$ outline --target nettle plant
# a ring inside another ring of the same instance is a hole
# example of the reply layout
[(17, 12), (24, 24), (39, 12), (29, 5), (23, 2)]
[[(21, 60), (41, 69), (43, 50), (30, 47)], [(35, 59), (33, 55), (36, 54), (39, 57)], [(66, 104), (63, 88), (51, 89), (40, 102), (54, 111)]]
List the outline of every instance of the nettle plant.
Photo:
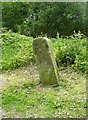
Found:
[(87, 64), (86, 57), (86, 39), (87, 38), (83, 37), (83, 34), (78, 33), (80, 34), (75, 35), (75, 36), (73, 35), (67, 38), (62, 38), (52, 39), (52, 45), (54, 48), (55, 55), (57, 63), (58, 66), (65, 65), (63, 66), (67, 66), (69, 65), (73, 67), (81, 70), (82, 71), (86, 71), (87, 69), (87, 67), (86, 67), (88, 63)]
[[(34, 58), (32, 45), (33, 39), (32, 37), (28, 37), (23, 35), (21, 35), (17, 33), (13, 33), (10, 31), (5, 30), (1, 33), (2, 41), (2, 69), (10, 69), (15, 68), (29, 64), (33, 64), (35, 63), (35, 59)], [(82, 36), (80, 32), (79, 34), (75, 34), (69, 37), (65, 38), (51, 38), (51, 45), (52, 45), (55, 57), (58, 67), (62, 65), (68, 66), (69, 65), (75, 68), (75, 69), (79, 69), (84, 72), (85, 71), (87, 71), (87, 67), (88, 63), (86, 60), (86, 38)]]
[(21, 66), (25, 64), (33, 63), (34, 59), (33, 55), (32, 44), (33, 38), (31, 37), (27, 37), (23, 35), (21, 35), (17, 33), (12, 33), (11, 31), (7, 32), (9, 31), (2, 33), (2, 69), (7, 69), (16, 68)]

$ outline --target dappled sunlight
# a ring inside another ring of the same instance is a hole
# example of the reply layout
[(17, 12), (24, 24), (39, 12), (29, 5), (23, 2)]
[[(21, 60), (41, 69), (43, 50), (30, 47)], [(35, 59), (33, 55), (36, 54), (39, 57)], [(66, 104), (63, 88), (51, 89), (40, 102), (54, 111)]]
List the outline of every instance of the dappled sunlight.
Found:
[[(37, 118), (46, 117), (56, 117), (54, 118), (61, 117), (59, 118), (63, 117), (65, 118), (68, 117), (85, 117), (86, 115), (85, 104), (86, 106), (86, 77), (80, 73), (69, 67), (66, 68), (66, 67), (63, 68), (58, 70), (60, 77), (59, 83), (56, 87), (48, 86), (43, 86), (40, 82), (39, 75), (38, 77), (38, 72), (35, 65), (31, 65), (33, 66), (28, 66), (4, 73), (3, 75), (3, 79), (5, 79), (5, 84), (8, 80), (9, 78), (9, 84), (4, 86), (4, 82), (3, 85), (3, 97), (2, 101), (3, 105), (3, 117), (39, 117)], [(12, 109), (13, 107), (13, 111)]]

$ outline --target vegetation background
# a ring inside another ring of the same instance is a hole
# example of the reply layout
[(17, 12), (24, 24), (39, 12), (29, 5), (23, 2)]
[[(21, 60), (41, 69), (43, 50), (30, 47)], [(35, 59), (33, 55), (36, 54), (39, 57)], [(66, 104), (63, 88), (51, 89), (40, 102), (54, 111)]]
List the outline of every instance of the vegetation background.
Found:
[[(86, 2), (38, 2), (40, 3), (34, 2), (2, 2), (2, 26), (1, 30), (2, 44), (2, 74), (3, 80), (2, 91), (3, 89), (2, 98), (1, 102), (3, 111), (3, 117), (43, 117), (67, 118), (71, 117), (86, 117), (86, 74), (88, 70), (88, 63), (86, 57), (86, 39), (88, 36), (86, 30), (87, 17), (86, 16), (86, 6), (87, 6)], [(58, 85), (54, 87), (50, 86), (46, 87), (39, 83), (39, 79), (38, 72), (36, 68), (35, 58), (34, 58), (32, 45), (33, 39), (40, 36), (45, 36), (49, 38), (51, 43), (54, 54), (58, 68), (58, 72), (60, 77), (60, 81)]]
[(79, 30), (80, 31), (85, 35), (86, 35), (86, 14), (86, 2), (49, 2), (13, 2), (15, 3), (9, 2), (5, 2), (7, 3), (2, 3), (2, 26), (12, 30), (14, 32), (18, 32), (18, 33), (34, 37), (36, 37), (39, 35), (43, 34), (43, 35), (47, 34), (47, 36), (52, 37), (56, 37), (57, 35), (57, 31), (60, 35), (67, 36), (72, 35), (74, 31), (75, 30), (77, 34)]

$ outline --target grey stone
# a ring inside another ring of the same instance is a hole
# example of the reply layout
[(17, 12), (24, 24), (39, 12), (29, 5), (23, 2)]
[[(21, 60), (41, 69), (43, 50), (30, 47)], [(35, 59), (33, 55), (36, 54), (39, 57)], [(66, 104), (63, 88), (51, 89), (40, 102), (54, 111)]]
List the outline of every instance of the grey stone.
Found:
[(40, 38), (36, 38), (33, 42), (33, 49), (35, 58), (37, 65), (37, 66), (39, 73), (41, 83), (45, 85), (53, 85), (58, 83), (58, 78), (57, 67), (55, 59), (53, 55), (53, 52), (50, 44), (50, 40), (48, 38), (42, 37), (38, 37)]

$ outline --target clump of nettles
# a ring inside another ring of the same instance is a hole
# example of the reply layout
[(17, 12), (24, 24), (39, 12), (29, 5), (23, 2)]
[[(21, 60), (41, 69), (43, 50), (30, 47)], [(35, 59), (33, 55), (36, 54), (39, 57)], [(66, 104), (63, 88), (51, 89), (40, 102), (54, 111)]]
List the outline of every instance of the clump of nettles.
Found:
[(79, 31), (76, 33), (75, 30), (74, 31), (73, 35), (72, 35), (69, 37), (67, 38), (78, 39), (83, 39), (87, 37)]
[(66, 38), (62, 38), (58, 37), (57, 38), (56, 42), (54, 39), (53, 42), (54, 45), (53, 46), (55, 47), (56, 57), (56, 61), (58, 66), (65, 65), (63, 66), (67, 66), (69, 65), (75, 68), (82, 70), (83, 72), (86, 71), (87, 71), (87, 66), (88, 62), (86, 60), (86, 37), (79, 31), (77, 34), (74, 30), (74, 34)]
[(18, 67), (33, 63), (34, 61), (33, 51), (32, 47), (32, 43), (33, 39), (32, 37), (28, 37), (24, 35), (21, 35), (17, 33), (14, 33), (10, 31), (6, 31), (1, 33), (2, 39), (2, 69), (9, 69), (18, 68)]
[[(34, 58), (32, 45), (33, 39), (32, 37), (28, 37), (24, 35), (21, 35), (17, 33), (12, 33), (14, 32), (9, 31), (4, 28), (5, 29), (2, 29), (3, 32), (1, 33), (2, 39), (2, 69), (11, 69), (15, 68), (29, 64), (31, 64), (35, 63), (35, 59)], [(58, 35), (58, 37), (56, 38), (51, 38), (51, 42), (54, 52), (54, 53), (58, 66), (64, 65), (67, 66), (69, 65), (77, 69), (84, 71), (82, 72), (87, 71), (87, 67), (88, 63), (86, 60), (86, 40), (85, 36), (81, 33), (80, 32), (76, 34), (74, 30), (74, 34), (73, 35), (66, 38), (63, 38)]]

